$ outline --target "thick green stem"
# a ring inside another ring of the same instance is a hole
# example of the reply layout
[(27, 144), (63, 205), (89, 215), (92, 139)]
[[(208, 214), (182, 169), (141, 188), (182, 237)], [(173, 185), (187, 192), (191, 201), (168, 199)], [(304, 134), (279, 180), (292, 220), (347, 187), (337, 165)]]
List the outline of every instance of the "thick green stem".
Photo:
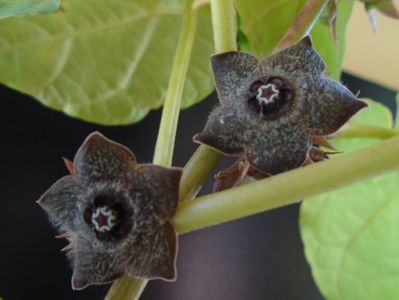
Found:
[[(196, 10), (192, 9), (192, 0), (186, 0), (182, 28), (177, 46), (171, 73), (161, 120), (153, 161), (156, 164), (167, 166), (171, 166), (172, 162), (174, 146), (181, 100), (189, 63), (196, 30), (197, 20)], [(135, 300), (139, 298), (146, 285), (149, 280), (124, 276), (113, 284), (104, 300)]]
[[(200, 146), (190, 159), (186, 165), (183, 172), (180, 193), (183, 199), (190, 199), (195, 196), (198, 191), (214, 169), (220, 159), (221, 155), (210, 148), (205, 146)], [(212, 23), (215, 48), (215, 52), (219, 53), (237, 50), (236, 37), (237, 33), (236, 16), (232, 0), (211, 0)]]
[[(340, 156), (333, 160), (328, 160), (294, 170), (232, 189), (200, 197), (194, 200), (182, 202), (173, 220), (175, 228), (181, 233), (192, 231), (255, 214), (294, 203), (302, 199), (311, 197), (320, 194), (363, 180), (376, 176), (395, 169), (399, 169), (399, 137), (395, 137), (372, 146), (349, 154)], [(375, 159), (379, 157), (384, 159)]]
[(313, 27), (319, 18), (321, 14), (328, 2), (328, 0), (309, 0), (305, 5), (300, 13), (283, 37), (277, 46), (274, 50), (276, 52), (288, 47), (293, 44), (297, 43), (300, 39), (310, 32)]
[(114, 283), (106, 296), (104, 300), (135, 300), (139, 298), (143, 291), (148, 281), (144, 279), (139, 278), (127, 277), (123, 277)]
[(218, 152), (214, 151), (209, 148), (204, 146), (200, 146), (192, 156), (183, 169), (183, 173), (180, 186), (180, 195), (183, 200), (187, 199), (191, 199), (195, 197), (202, 185), (207, 179), (219, 161), (221, 156)]
[(211, 5), (212, 19), (214, 40), (215, 50), (216, 53), (220, 53), (237, 50), (237, 46), (236, 42), (237, 38), (237, 31), (236, 16), (235, 11), (232, 0), (211, 0)]
[(394, 130), (376, 126), (368, 125), (352, 124), (346, 128), (339, 133), (338, 137), (341, 138), (369, 138), (386, 139), (391, 138), (399, 134)]
[(180, 35), (176, 50), (168, 87), (161, 120), (159, 131), (154, 154), (153, 163), (171, 167), (172, 162), (178, 119), (185, 81), (190, 60), (192, 48), (195, 36), (197, 21), (197, 16), (196, 11), (192, 7), (192, 1), (187, 0), (185, 12), (183, 19), (182, 31)]

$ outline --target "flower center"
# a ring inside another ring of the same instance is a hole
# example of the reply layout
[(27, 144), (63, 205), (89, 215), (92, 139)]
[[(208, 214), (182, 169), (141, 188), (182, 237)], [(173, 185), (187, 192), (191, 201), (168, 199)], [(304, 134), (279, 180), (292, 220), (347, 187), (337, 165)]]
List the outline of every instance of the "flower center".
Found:
[(100, 195), (96, 197), (91, 205), (85, 209), (83, 217), (85, 221), (93, 230), (99, 240), (113, 240), (121, 238), (125, 236), (130, 232), (132, 224), (131, 218), (132, 214), (121, 202), (116, 201), (114, 197), (106, 195)]
[(271, 83), (266, 84), (268, 85), (261, 85), (257, 90), (256, 98), (258, 101), (258, 103), (268, 104), (273, 103), (277, 100), (279, 95), (279, 91), (275, 85)]
[(285, 112), (291, 105), (293, 101), (293, 90), (286, 80), (279, 77), (266, 77), (254, 82), (250, 88), (250, 94), (247, 103), (250, 110), (262, 116), (264, 119), (271, 120), (275, 119)]
[(91, 217), (91, 222), (94, 226), (95, 230), (99, 231), (100, 232), (107, 232), (111, 231), (114, 226), (116, 225), (117, 217), (118, 214), (117, 211), (106, 206), (102, 206), (104, 207), (96, 207)]

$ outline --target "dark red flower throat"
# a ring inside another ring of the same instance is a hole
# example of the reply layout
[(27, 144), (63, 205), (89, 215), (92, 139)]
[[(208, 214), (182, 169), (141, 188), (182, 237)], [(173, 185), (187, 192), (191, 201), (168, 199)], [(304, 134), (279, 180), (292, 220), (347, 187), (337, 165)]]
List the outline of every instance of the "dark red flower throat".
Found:
[(293, 90), (286, 80), (280, 77), (264, 77), (252, 84), (249, 91), (249, 99), (246, 101), (250, 110), (260, 115), (267, 120), (271, 120), (275, 119), (285, 112), (290, 107), (293, 102), (294, 96)]

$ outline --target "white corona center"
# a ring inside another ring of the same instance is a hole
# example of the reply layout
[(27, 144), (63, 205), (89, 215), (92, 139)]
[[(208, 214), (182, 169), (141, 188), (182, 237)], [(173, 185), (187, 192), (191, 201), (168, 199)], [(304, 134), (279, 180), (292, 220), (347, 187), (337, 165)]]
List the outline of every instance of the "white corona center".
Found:
[[(92, 223), (97, 231), (102, 232), (107, 232), (111, 230), (116, 224), (115, 222), (116, 218), (111, 209), (108, 208), (104, 206), (102, 207), (97, 207), (91, 217), (91, 219)], [(97, 220), (98, 217), (99, 219), (100, 214), (104, 216), (101, 218), (106, 220), (106, 224), (100, 224)]]
[[(261, 85), (257, 90), (257, 92), (256, 99), (261, 103), (267, 104), (274, 103), (274, 102), (276, 98), (279, 94), (279, 90), (277, 88), (274, 84), (269, 83), (266, 85)], [(272, 93), (271, 93), (270, 97), (264, 97), (263, 95), (263, 91), (270, 89), (271, 89)]]

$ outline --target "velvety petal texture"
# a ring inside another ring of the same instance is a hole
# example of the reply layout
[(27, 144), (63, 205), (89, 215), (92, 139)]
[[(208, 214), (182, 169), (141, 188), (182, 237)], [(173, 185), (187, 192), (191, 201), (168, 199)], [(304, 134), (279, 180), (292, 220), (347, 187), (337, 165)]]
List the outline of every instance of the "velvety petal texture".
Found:
[(62, 232), (57, 238), (65, 238), (71, 243), (64, 248), (73, 267), (72, 289), (81, 289), (92, 284), (101, 284), (111, 282), (125, 274), (147, 278), (159, 278), (172, 281), (176, 276), (175, 264), (177, 249), (177, 235), (169, 221), (175, 213), (179, 199), (179, 187), (182, 170), (178, 168), (170, 168), (149, 164), (138, 164), (133, 153), (127, 148), (106, 138), (96, 131), (89, 136), (78, 150), (73, 163), (65, 158), (66, 165), (71, 174), (60, 179), (37, 201), (48, 214), (52, 223)]
[[(241, 183), (243, 172), (256, 179), (262, 178), (327, 158), (327, 154), (318, 147), (327, 145), (325, 136), (334, 133), (357, 112), (368, 105), (360, 101), (343, 85), (326, 77), (326, 67), (324, 62), (312, 46), (311, 38), (307, 36), (297, 44), (259, 60), (250, 54), (241, 52), (228, 52), (212, 56), (212, 65), (215, 77), (216, 86), (221, 105), (211, 113), (203, 131), (194, 137), (195, 142), (205, 144), (224, 154), (238, 156), (238, 162), (231, 168), (216, 175), (216, 189), (222, 189)], [(250, 166), (244, 168), (240, 167), (241, 164)]]
[(79, 180), (77, 177), (69, 175), (60, 179), (49, 188), (40, 198), (37, 202), (48, 214), (51, 222), (62, 230), (66, 228), (73, 230), (76, 229), (76, 224), (75, 219), (78, 212), (78, 206), (79, 196), (81, 192), (81, 189), (79, 185)]
[(87, 137), (75, 156), (74, 163), (77, 173), (81, 178), (89, 180), (113, 180), (126, 175), (127, 173), (132, 172), (136, 164), (136, 159), (133, 153), (126, 147), (120, 144), (114, 142), (106, 138), (98, 132), (94, 132)]
[(193, 138), (195, 142), (205, 144), (227, 155), (239, 155), (243, 152), (244, 146), (243, 141), (240, 137), (242, 133), (243, 128), (240, 128), (240, 123), (237, 117), (236, 111), (229, 106), (225, 107), (219, 106), (211, 114), (204, 130)]

